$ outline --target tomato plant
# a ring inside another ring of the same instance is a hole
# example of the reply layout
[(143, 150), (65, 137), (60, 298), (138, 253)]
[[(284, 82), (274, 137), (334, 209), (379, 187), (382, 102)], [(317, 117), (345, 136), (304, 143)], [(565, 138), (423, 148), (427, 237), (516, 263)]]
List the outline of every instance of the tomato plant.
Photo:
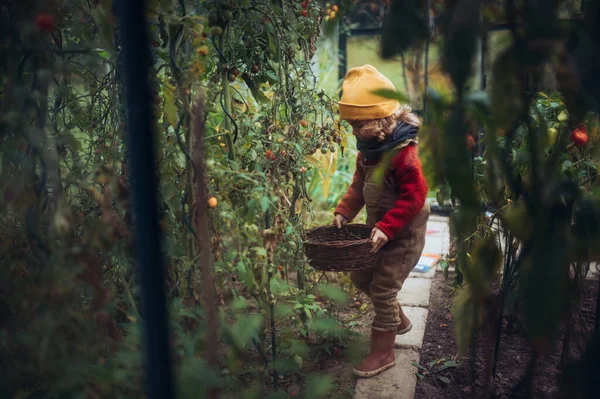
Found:
[[(209, 389), (260, 398), (279, 388), (280, 375), (303, 378), (302, 361), (310, 335), (332, 335), (338, 325), (314, 294), (339, 300), (345, 296), (334, 287), (325, 287), (306, 265), (302, 248), (302, 234), (313, 218), (308, 188), (317, 159), (309, 156), (323, 149), (331, 155), (339, 148), (345, 127), (336, 122), (336, 102), (317, 87), (311, 66), (321, 26), (321, 8), (315, 1), (213, 1), (151, 2), (149, 10), (152, 94), (160, 187), (161, 219), (174, 338), (173, 342), (179, 389), (183, 396), (196, 397)], [(3, 339), (2, 357), (11, 361), (7, 376), (11, 391), (60, 396), (121, 397), (139, 396), (142, 390), (140, 320), (150, 310), (140, 308), (135, 267), (131, 262), (131, 216), (123, 138), (137, 126), (126, 126), (121, 67), (120, 30), (110, 0), (71, 3), (58, 1), (29, 9), (22, 5), (2, 16), (4, 25), (18, 40), (1, 49), (7, 61), (6, 78), (2, 80), (2, 169), (5, 204), (2, 220), (15, 228), (2, 228), (2, 257), (7, 266), (2, 273), (1, 303), (12, 316)], [(195, 102), (204, 97), (203, 115), (208, 201), (198, 204), (193, 169)], [(203, 281), (198, 258), (210, 249), (216, 284), (209, 286)], [(208, 213), (210, 234), (207, 242), (198, 242), (194, 216), (200, 209)], [(330, 385), (327, 377), (314, 376), (307, 385), (308, 395), (324, 396)], [(225, 345), (212, 348), (219, 364), (208, 364), (200, 358), (212, 333)], [(208, 290), (214, 290), (214, 308), (200, 298)], [(23, 372), (39, 364), (34, 375)], [(217, 313), (217, 320), (207, 318), (211, 311)], [(63, 372), (74, 377), (62, 381)], [(77, 346), (68, 343), (77, 336)]]

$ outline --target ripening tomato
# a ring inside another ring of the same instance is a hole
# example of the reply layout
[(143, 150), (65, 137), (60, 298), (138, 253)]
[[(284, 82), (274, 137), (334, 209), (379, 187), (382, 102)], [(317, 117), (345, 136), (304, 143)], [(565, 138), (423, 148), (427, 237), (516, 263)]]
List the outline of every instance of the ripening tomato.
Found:
[(36, 17), (35, 22), (39, 30), (43, 32), (49, 32), (55, 29), (55, 19), (54, 15), (46, 13), (40, 13), (36, 15)]
[(571, 134), (571, 139), (577, 146), (582, 147), (588, 142), (587, 128), (586, 125), (581, 125), (573, 130)]
[(468, 136), (467, 134), (467, 147), (469, 151), (471, 151), (475, 144), (475, 140), (474, 137), (469, 134)]

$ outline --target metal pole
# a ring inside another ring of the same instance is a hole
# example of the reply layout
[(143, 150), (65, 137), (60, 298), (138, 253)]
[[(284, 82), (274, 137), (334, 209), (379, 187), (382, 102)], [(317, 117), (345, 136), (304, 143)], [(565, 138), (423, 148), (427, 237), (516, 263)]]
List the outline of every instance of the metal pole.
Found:
[(175, 398), (172, 374), (168, 327), (168, 319), (164, 272), (158, 216), (157, 185), (154, 137), (154, 129), (150, 101), (152, 97), (149, 85), (149, 73), (150, 59), (146, 18), (146, 2), (141, 0), (116, 1), (121, 34), (124, 71), (123, 76), (126, 90), (127, 110), (127, 159), (130, 175), (136, 256), (139, 268), (142, 300), (142, 315), (144, 323), (145, 358), (146, 366), (145, 381), (147, 398)]
[(430, 12), (431, 5), (430, 4), (430, 0), (427, 0), (426, 7), (426, 18), (429, 30), (429, 34), (426, 41), (425, 58), (424, 65), (425, 68), (424, 77), (423, 106), (423, 115), (426, 115), (427, 99), (427, 92), (429, 81), (428, 77), (429, 61), (429, 54), (430, 44), (431, 38), (433, 34), (433, 29), (431, 21)]
[(339, 59), (338, 68), (338, 79), (341, 80), (345, 77), (347, 70), (347, 34), (345, 33), (345, 29), (343, 25), (343, 21), (338, 24), (338, 55)]
[[(486, 87), (486, 83), (485, 60), (487, 44), (487, 32), (483, 28), (480, 40), (480, 44), (479, 48), (480, 54), (480, 90), (485, 91)], [(481, 139), (482, 139), (484, 131), (484, 127), (481, 127), (479, 133), (477, 142), (478, 148), (478, 155), (482, 156), (485, 149)]]

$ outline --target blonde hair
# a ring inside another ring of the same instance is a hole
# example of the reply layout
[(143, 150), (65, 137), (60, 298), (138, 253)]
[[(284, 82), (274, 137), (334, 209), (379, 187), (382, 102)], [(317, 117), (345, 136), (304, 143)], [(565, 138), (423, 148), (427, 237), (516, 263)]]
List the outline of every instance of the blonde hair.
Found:
[(402, 105), (395, 113), (385, 118), (362, 121), (347, 121), (352, 126), (354, 135), (361, 140), (369, 140), (375, 138), (382, 140), (391, 135), (396, 127), (399, 121), (420, 128), (422, 123), (419, 117), (413, 113), (411, 107), (407, 105)]

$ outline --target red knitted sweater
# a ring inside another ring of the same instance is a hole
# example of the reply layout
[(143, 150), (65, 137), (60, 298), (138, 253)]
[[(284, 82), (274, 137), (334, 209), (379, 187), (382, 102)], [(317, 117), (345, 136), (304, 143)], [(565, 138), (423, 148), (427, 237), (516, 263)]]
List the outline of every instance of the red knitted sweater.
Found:
[[(400, 151), (391, 162), (390, 170), (394, 170), (394, 178), (400, 190), (395, 204), (376, 225), (376, 226), (391, 239), (405, 227), (420, 211), (424, 205), (427, 195), (428, 187), (423, 175), (416, 145), (411, 144)], [(357, 163), (352, 183), (336, 209), (334, 214), (340, 214), (350, 221), (355, 218), (365, 204), (363, 196), (364, 174), (361, 164), (363, 158), (360, 152), (357, 157)]]

